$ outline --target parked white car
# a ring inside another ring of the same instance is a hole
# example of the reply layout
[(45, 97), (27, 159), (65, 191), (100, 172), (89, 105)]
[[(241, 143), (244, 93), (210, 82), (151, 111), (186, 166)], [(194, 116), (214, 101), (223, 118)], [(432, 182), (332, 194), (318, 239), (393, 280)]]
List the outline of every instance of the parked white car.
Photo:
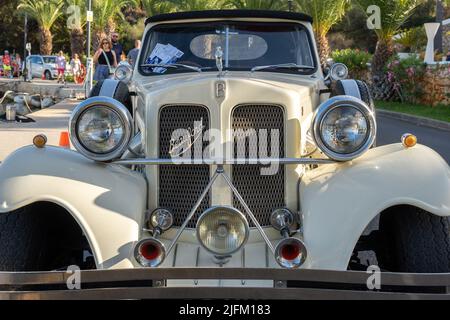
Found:
[[(34, 145), (17, 150), (0, 165), (0, 258), (0, 270), (54, 270), (72, 264), (100, 269), (178, 267), (270, 268), (348, 270), (359, 250), (374, 250), (381, 269), (404, 272), (450, 272), (450, 167), (436, 152), (418, 143), (413, 135), (407, 134), (395, 144), (375, 148), (377, 121), (368, 86), (362, 81), (345, 79), (348, 71), (344, 65), (334, 64), (324, 70), (320, 64), (309, 16), (291, 12), (222, 10), (165, 14), (147, 19), (141, 52), (134, 70), (124, 63), (116, 71), (116, 78), (98, 82), (90, 97), (75, 108), (70, 121), (70, 135), (75, 151), (45, 145), (44, 136), (35, 137)], [(208, 281), (204, 285), (273, 286), (273, 281)], [(369, 236), (362, 235), (373, 219), (380, 219), (380, 229)], [(185, 280), (166, 284), (203, 285), (202, 281)]]
[(26, 58), (26, 67), (32, 78), (44, 78), (47, 80), (51, 80), (58, 77), (56, 76), (58, 75), (56, 61), (56, 56), (31, 55)]

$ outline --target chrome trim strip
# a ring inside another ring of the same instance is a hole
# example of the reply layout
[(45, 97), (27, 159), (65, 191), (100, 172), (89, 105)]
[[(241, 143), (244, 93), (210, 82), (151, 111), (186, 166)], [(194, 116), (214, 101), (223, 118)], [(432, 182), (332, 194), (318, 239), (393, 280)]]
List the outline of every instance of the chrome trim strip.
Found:
[(178, 159), (163, 159), (159, 158), (151, 159), (142, 158), (138, 159), (130, 159), (113, 161), (112, 163), (120, 165), (146, 165), (150, 166), (159, 165), (247, 165), (251, 164), (260, 165), (268, 165), (274, 163), (278, 163), (284, 165), (302, 164), (305, 165), (316, 165), (336, 163), (337, 161), (330, 159), (295, 158), (272, 158), (250, 159)]

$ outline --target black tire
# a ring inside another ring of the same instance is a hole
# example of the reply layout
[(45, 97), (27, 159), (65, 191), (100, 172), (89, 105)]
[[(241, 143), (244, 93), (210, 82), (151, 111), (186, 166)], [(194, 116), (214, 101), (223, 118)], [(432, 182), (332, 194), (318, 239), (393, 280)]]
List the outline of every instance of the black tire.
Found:
[[(361, 100), (365, 102), (372, 110), (373, 111), (375, 111), (375, 107), (373, 99), (370, 90), (368, 86), (364, 81), (358, 80), (343, 80), (346, 81), (355, 81), (358, 87), (361, 98)], [(348, 95), (343, 84), (343, 81), (339, 80), (335, 83), (335, 85), (332, 92), (332, 96), (344, 95)]]
[(438, 217), (418, 208), (408, 207), (398, 207), (382, 215), (380, 219), (380, 228), (382, 245), (377, 253), (377, 257), (382, 268), (395, 272), (420, 273), (446, 273), (450, 272), (450, 222), (448, 217)]
[[(129, 110), (132, 115), (132, 107), (131, 98), (128, 87), (124, 82), (119, 82), (114, 93), (111, 93), (111, 97), (120, 102)], [(90, 97), (100, 96), (99, 95), (104, 82), (104, 80), (99, 80), (92, 89), (90, 95)]]
[(48, 247), (47, 239), (47, 234), (45, 230), (44, 220), (39, 214), (33, 213), (30, 206), (10, 213), (0, 214), (0, 271), (36, 271), (45, 269), (47, 262), (47, 255), (48, 251), (44, 249)]
[(51, 71), (46, 70), (44, 74), (45, 79), (48, 80), (52, 80), (52, 76), (50, 72)]

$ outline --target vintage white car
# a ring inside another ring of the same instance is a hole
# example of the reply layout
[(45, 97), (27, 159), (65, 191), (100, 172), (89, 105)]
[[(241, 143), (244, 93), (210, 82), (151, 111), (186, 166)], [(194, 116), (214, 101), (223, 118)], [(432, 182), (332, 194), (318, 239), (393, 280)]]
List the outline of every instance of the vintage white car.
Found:
[[(60, 270), (69, 265), (101, 269), (150, 268), (297, 268), (342, 271), (352, 269), (359, 250), (373, 250), (382, 270), (422, 273), (450, 272), (450, 167), (435, 151), (418, 143), (414, 135), (406, 134), (395, 144), (376, 147), (377, 121), (368, 86), (362, 81), (345, 79), (348, 72), (343, 64), (321, 66), (309, 16), (291, 12), (223, 10), (198, 12), (183, 12), (154, 16), (147, 20), (141, 51), (133, 69), (123, 63), (116, 71), (115, 78), (96, 83), (90, 98), (75, 107), (70, 122), (70, 139), (76, 151), (46, 145), (45, 136), (38, 135), (31, 145), (14, 152), (0, 166), (0, 271)], [(203, 280), (206, 285), (269, 286), (274, 282), (224, 281)], [(370, 223), (379, 220), (379, 229), (368, 235), (363, 234)], [(179, 280), (186, 286), (202, 285), (202, 281)]]

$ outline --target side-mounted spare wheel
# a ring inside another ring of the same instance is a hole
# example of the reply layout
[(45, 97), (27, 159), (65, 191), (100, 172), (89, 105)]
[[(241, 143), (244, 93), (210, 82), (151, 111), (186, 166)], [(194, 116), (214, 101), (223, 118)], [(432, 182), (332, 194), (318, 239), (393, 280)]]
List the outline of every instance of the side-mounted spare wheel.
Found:
[(373, 99), (368, 86), (364, 81), (358, 80), (348, 79), (350, 80), (337, 80), (332, 90), (332, 96), (346, 95), (355, 97), (363, 101), (375, 112), (375, 107)]
[[(331, 96), (333, 97), (335, 96), (346, 95), (355, 97), (361, 100), (369, 106), (371, 110), (375, 113), (375, 105), (369, 88), (367, 84), (363, 81), (359, 80), (348, 79), (346, 80), (337, 80), (333, 87)], [(377, 147), (376, 138), (372, 147)]]
[(381, 215), (380, 220), (381, 244), (378, 249), (377, 256), (381, 267), (390, 271), (396, 272), (419, 273), (446, 273), (450, 272), (450, 222), (448, 217), (439, 217), (417, 208), (408, 206), (400, 206), (388, 210)]
[(120, 102), (128, 109), (131, 114), (133, 114), (132, 109), (132, 105), (130, 92), (127, 84), (121, 81), (110, 79), (105, 79), (107, 80), (102, 80), (96, 83), (92, 89), (89, 97), (103, 96), (112, 98)]

